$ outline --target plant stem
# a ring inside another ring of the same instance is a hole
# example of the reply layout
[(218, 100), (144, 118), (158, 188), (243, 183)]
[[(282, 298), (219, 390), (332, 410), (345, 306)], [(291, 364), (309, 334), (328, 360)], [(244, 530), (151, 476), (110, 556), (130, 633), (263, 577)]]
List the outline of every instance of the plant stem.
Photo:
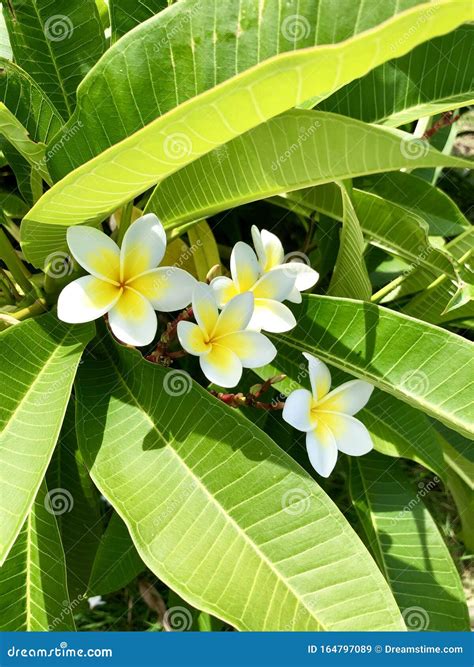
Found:
[(11, 244), (7, 236), (2, 228), (0, 228), (0, 257), (5, 263), (15, 281), (20, 287), (26, 295), (32, 291), (35, 291), (30, 279), (30, 274), (18, 256), (15, 250)]
[(165, 331), (162, 335), (158, 344), (154, 351), (145, 358), (148, 360), (155, 363), (160, 363), (164, 365), (169, 365), (176, 358), (184, 357), (187, 353), (183, 350), (172, 352), (168, 352), (167, 347), (176, 337), (178, 324), (182, 321), (187, 321), (193, 317), (192, 307), (191, 306), (186, 309), (174, 320), (168, 323)]

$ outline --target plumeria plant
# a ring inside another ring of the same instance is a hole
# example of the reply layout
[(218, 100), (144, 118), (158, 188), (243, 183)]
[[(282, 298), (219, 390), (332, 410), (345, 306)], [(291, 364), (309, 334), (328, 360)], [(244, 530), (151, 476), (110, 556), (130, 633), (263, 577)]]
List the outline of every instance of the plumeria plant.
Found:
[(0, 22), (0, 394), (0, 630), (150, 629), (169, 630), (469, 630), (469, 614), (463, 583), (474, 542), (472, 378), (473, 348), (472, 206), (465, 200), (471, 162), (461, 137), (474, 130), (472, 77), (467, 76), (467, 50), (474, 32), (471, 0), (411, 0), (401, 3), (358, 0), (288, 2), (173, 0), (55, 0), (8, 0)]

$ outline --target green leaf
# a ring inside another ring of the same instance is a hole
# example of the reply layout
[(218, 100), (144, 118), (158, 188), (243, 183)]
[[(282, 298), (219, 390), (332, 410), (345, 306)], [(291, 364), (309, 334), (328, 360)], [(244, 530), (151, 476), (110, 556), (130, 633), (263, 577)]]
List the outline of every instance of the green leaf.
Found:
[(474, 37), (474, 25), (463, 25), (447, 35), (425, 42), (403, 57), (392, 60), (378, 67), (362, 78), (349, 84), (321, 103), (318, 108), (371, 122), (382, 123), (393, 126), (401, 125), (420, 118), (474, 103), (474, 87), (472, 77), (466, 64), (470, 61), (472, 44)]
[(359, 220), (349, 193), (346, 186), (342, 182), (339, 186), (342, 200), (342, 216), (343, 222), (340, 240), (340, 246), (331, 281), (327, 292), (334, 296), (342, 296), (365, 300), (369, 300), (372, 293), (371, 285), (364, 259), (365, 244)]
[(131, 539), (127, 527), (118, 514), (114, 512), (103, 535), (95, 557), (88, 587), (89, 593), (93, 595), (103, 595), (117, 591), (126, 586), (146, 568)]
[[(196, 158), (201, 147), (206, 151), (276, 114), (310, 97), (322, 98), (386, 60), (406, 53), (419, 43), (453, 29), (472, 15), (469, 0), (442, 0), (434, 4), (417, 0), (382, 5), (376, 0), (341, 0), (328, 12), (321, 12), (321, 6), (313, 0), (302, 0), (283, 4), (269, 3), (261, 5), (253, 0), (241, 0), (237, 8), (235, 0), (181, 0), (171, 7), (145, 22), (114, 45), (86, 79), (78, 92), (78, 108), (66, 129), (81, 120), (85, 128), (80, 135), (71, 138), (55, 156), (52, 174), (57, 179), (162, 116), (167, 127), (164, 136), (158, 137), (158, 146), (172, 133), (175, 137), (167, 140), (171, 158)], [(179, 115), (173, 110), (194, 97), (186, 123), (174, 125)], [(154, 133), (161, 128), (162, 123), (149, 129)], [(218, 109), (229, 123), (226, 128)], [(262, 86), (262, 78), (268, 74), (270, 78)], [(201, 110), (204, 105), (208, 109), (203, 118)], [(221, 105), (229, 92), (224, 109)], [(199, 117), (193, 112), (196, 105)]]
[[(422, 41), (455, 28), (470, 15), (473, 9), (469, 0), (439, 0), (432, 16), (413, 31), (413, 25), (432, 3), (419, 5), (388, 20), (369, 31), (335, 45), (320, 46), (283, 53), (241, 73), (213, 88), (195, 96), (153, 121), (159, 101), (154, 101), (154, 114), (148, 119), (135, 96), (133, 105), (127, 104), (128, 125), (133, 125), (133, 119), (139, 117), (143, 127), (122, 141), (124, 130), (117, 121), (117, 109), (113, 114), (113, 126), (119, 134), (116, 138), (108, 135), (102, 124), (94, 135), (104, 140), (105, 132), (107, 144), (120, 141), (69, 174), (70, 169), (83, 159), (82, 151), (93, 144), (98, 148), (100, 142), (92, 140), (89, 128), (94, 114), (94, 98), (82, 99), (83, 111), (87, 108), (88, 116), (82, 131), (70, 139), (53, 157), (49, 166), (53, 178), (65, 177), (45, 194), (29, 214), (28, 220), (45, 223), (53, 219), (59, 224), (74, 224), (102, 219), (129, 200), (199, 157), (312, 96), (327, 96), (329, 92), (362, 75), (391, 56), (403, 54)], [(163, 33), (171, 34), (175, 22), (185, 21), (181, 13), (191, 12), (195, 3), (182, 1), (127, 35), (108, 51), (95, 70), (95, 75), (86, 79), (89, 87), (97, 77), (103, 77), (112, 60), (120, 78), (128, 69), (125, 58), (132, 59), (131, 42), (139, 44), (140, 54), (148, 68), (152, 50)], [(148, 99), (153, 89), (149, 76), (141, 78), (139, 88), (133, 89), (132, 96), (142, 90)], [(99, 103), (95, 109), (104, 118), (104, 105)], [(81, 118), (78, 113), (70, 122), (75, 124)], [(166, 51), (169, 59), (170, 44), (167, 36)], [(225, 3), (219, 3), (219, 12), (226, 9)], [(82, 86), (82, 96), (89, 88)], [(206, 14), (199, 13), (200, 22)], [(113, 86), (108, 85), (108, 97)], [(113, 173), (113, 187), (109, 184)], [(158, 70), (162, 81), (163, 72)]]
[(0, 477), (2, 489), (1, 504), (1, 516), (0, 565), (4, 561), (30, 509), (52, 455), (64, 416), (76, 369), (85, 346), (94, 334), (94, 328), (91, 324), (71, 326), (61, 323), (54, 314), (47, 314), (35, 319), (31, 319), (0, 333), (0, 392), (2, 396), (0, 454)]
[(436, 479), (419, 483), (416, 492), (407, 481), (405, 473), (397, 466), (397, 462), (390, 462), (380, 454), (372, 453), (366, 456), (352, 459), (350, 483), (351, 495), (371, 548), (382, 572), (390, 585), (409, 630), (468, 631), (470, 626), (468, 611), (461, 582), (455, 565), (433, 519), (423, 503), (423, 499), (436, 485)]
[(51, 184), (50, 178), (46, 167), (45, 152), (46, 148), (45, 144), (36, 143), (30, 138), (26, 129), (2, 102), (0, 102), (0, 132), (13, 146), (30, 165), (34, 169), (35, 169), (43, 179)]
[[(434, 247), (429, 240), (427, 223), (420, 217), (404, 207), (373, 194), (354, 188), (352, 192), (353, 205), (365, 238), (374, 245), (399, 256), (411, 263), (412, 267), (422, 267), (433, 278), (447, 273), (452, 279), (456, 277), (454, 264), (449, 254)], [(339, 188), (334, 183), (321, 186), (292, 192), (284, 198), (280, 198), (276, 203), (284, 205), (291, 210), (296, 205), (300, 210), (306, 208), (306, 215), (312, 215), (316, 210), (337, 219), (342, 219), (343, 213)]]
[(87, 590), (89, 578), (102, 533), (103, 521), (100, 510), (98, 494), (92, 482), (79, 450), (75, 433), (75, 402), (71, 398), (66, 412), (57, 446), (47, 473), (48, 487), (72, 499), (65, 512), (56, 515), (66, 559), (68, 587), (71, 598), (76, 599), (79, 595), (84, 596)]
[(70, 600), (67, 586), (64, 553), (55, 516), (50, 503), (46, 484), (43, 482), (29, 514), (6, 561), (0, 569), (0, 631), (75, 631), (72, 611), (80, 600)]
[(461, 233), (470, 227), (469, 223), (453, 200), (441, 190), (415, 175), (399, 171), (373, 176), (364, 176), (356, 182), (355, 187), (368, 191), (405, 208), (424, 219), (428, 223), (430, 235), (453, 236)]
[(469, 386), (472, 375), (472, 343), (455, 334), (373, 304), (346, 299), (310, 295), (303, 297), (303, 303), (293, 309), (298, 323), (296, 328), (275, 338), (278, 348), (285, 346), (297, 365), (302, 362), (301, 352), (308, 351), (326, 362), (365, 380), (434, 417), (453, 429), (468, 436), (474, 432), (470, 410), (472, 399)]
[(110, 8), (112, 35), (113, 40), (115, 41), (134, 28), (153, 16), (157, 14), (168, 6), (168, 0), (110, 0)]
[(4, 14), (16, 63), (26, 71), (44, 91), (65, 119), (72, 113), (75, 103), (77, 86), (91, 67), (95, 64), (105, 50), (105, 39), (101, 26), (95, 0), (82, 0), (73, 4), (68, 0), (24, 0), (9, 0), (4, 9)]
[[(57, 110), (43, 91), (28, 74), (15, 64), (0, 58), (0, 99), (26, 129), (32, 140), (39, 143), (46, 143), (61, 129), (63, 121)], [(39, 174), (33, 171), (28, 163), (9, 142), (2, 139), (0, 144), (7, 160), (15, 174), (20, 192), (30, 204), (41, 196), (42, 192)]]
[(9, 38), (7, 29), (2, 10), (2, 3), (0, 3), (0, 58), (4, 58), (10, 60), (12, 59), (12, 52)]
[[(403, 629), (398, 612), (382, 577), (345, 519), (317, 484), (265, 434), (235, 410), (228, 408), (195, 383), (182, 371), (170, 371), (143, 360), (137, 352), (115, 345), (107, 338), (101, 348), (102, 359), (89, 359), (81, 366), (77, 382), (79, 442), (95, 483), (125, 521), (141, 558), (152, 571), (191, 605), (222, 618), (240, 630)], [(343, 561), (351, 563), (350, 569), (339, 566)], [(93, 405), (94, 419), (89, 417)]]
[[(237, 205), (339, 179), (348, 179), (359, 175), (403, 168), (407, 165), (406, 147), (417, 141), (411, 135), (397, 130), (372, 126), (342, 116), (314, 111), (291, 110), (226, 144), (226, 161), (222, 160), (218, 151), (213, 151), (167, 179), (157, 187), (146, 209), (156, 211), (169, 227), (207, 216)], [(451, 164), (458, 159), (440, 154), (424, 144), (414, 160), (418, 164)], [(462, 161), (463, 166), (471, 165), (466, 161)]]
[(203, 220), (192, 226), (188, 231), (188, 236), (192, 252), (193, 260), (196, 268), (196, 272), (198, 279), (205, 282), (209, 271), (215, 266), (220, 264), (220, 259), (217, 244), (212, 231), (207, 222)]

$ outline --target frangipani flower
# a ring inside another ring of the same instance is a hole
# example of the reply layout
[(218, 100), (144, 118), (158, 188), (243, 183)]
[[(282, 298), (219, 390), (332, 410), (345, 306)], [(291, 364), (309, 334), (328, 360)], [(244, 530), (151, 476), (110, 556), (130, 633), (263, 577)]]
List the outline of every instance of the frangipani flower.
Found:
[(166, 236), (162, 225), (155, 215), (148, 214), (135, 221), (125, 233), (121, 250), (110, 237), (95, 228), (84, 226), (70, 227), (67, 232), (67, 241), (71, 252), (75, 259), (90, 275), (75, 280), (63, 289), (58, 299), (58, 318), (69, 323), (81, 323), (94, 320), (107, 313), (110, 326), (115, 336), (124, 343), (136, 346), (143, 346), (153, 342), (157, 329), (156, 310), (167, 312), (178, 310), (189, 305), (196, 280), (184, 270), (174, 267), (155, 268), (161, 261), (166, 251)]
[(348, 381), (330, 392), (331, 378), (330, 372), (325, 364), (310, 354), (303, 353), (307, 360), (312, 392), (305, 389), (294, 390), (288, 397), (283, 410), (283, 419), (298, 430), (306, 433), (306, 447), (311, 464), (322, 477), (329, 477), (337, 461), (338, 450), (348, 455), (359, 456), (367, 453), (374, 447), (370, 435), (364, 424), (352, 416), (363, 408), (370, 398), (373, 388), (372, 384), (359, 380)]
[(311, 288), (316, 284), (319, 278), (319, 274), (304, 262), (297, 259), (295, 254), (295, 259), (285, 262), (285, 256), (283, 247), (280, 241), (276, 235), (264, 229), (260, 231), (256, 226), (253, 226), (251, 232), (254, 245), (262, 273), (266, 273), (278, 269), (283, 269), (287, 275), (294, 277), (295, 281), (294, 287), (287, 299), (294, 303), (301, 303), (301, 292)]
[(251, 329), (275, 332), (285, 332), (296, 326), (296, 321), (291, 311), (281, 302), (289, 297), (294, 288), (295, 278), (282, 270), (277, 269), (267, 274), (262, 275), (256, 255), (252, 248), (244, 242), (238, 242), (234, 247), (231, 255), (230, 266), (232, 278), (220, 276), (211, 280), (211, 286), (213, 290), (219, 307), (221, 308), (237, 295), (250, 291), (254, 297), (254, 312), (249, 325)]
[(250, 291), (233, 297), (220, 313), (213, 293), (209, 286), (199, 283), (193, 292), (192, 307), (197, 324), (185, 321), (179, 322), (177, 332), (180, 343), (187, 352), (198, 357), (202, 371), (211, 382), (223, 387), (231, 388), (237, 385), (242, 375), (243, 368), (256, 368), (268, 364), (275, 358), (277, 351), (273, 344), (260, 332), (246, 330), (253, 314), (254, 296)]

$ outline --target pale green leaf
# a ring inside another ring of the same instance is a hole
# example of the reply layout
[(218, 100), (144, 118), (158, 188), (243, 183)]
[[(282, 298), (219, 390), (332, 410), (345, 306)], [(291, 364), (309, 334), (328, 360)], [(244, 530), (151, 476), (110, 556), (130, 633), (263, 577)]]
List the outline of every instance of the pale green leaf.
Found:
[(127, 527), (118, 514), (114, 513), (111, 518), (102, 538), (96, 554), (89, 582), (88, 588), (90, 595), (103, 595), (117, 591), (126, 586), (146, 568), (131, 539)]
[(343, 223), (340, 238), (339, 250), (330, 284), (327, 293), (334, 296), (342, 296), (365, 300), (369, 300), (372, 293), (371, 285), (364, 259), (365, 244), (360, 223), (349, 192), (346, 186), (340, 182), (339, 188), (342, 200), (342, 217)]
[(35, 143), (30, 137), (25, 127), (20, 123), (12, 112), (0, 101), (0, 132), (30, 165), (34, 169), (35, 169), (44, 180), (51, 183), (49, 175), (46, 166), (46, 161), (45, 157), (46, 145), (41, 143)]
[(418, 483), (418, 489), (413, 488), (396, 462), (391, 461), (379, 454), (372, 453), (366, 456), (352, 459), (350, 483), (351, 495), (372, 551), (397, 600), (408, 630), (443, 631), (468, 631), (470, 626), (468, 611), (461, 582), (456, 567), (433, 519), (424, 504), (423, 499), (436, 485), (436, 479)]
[[(105, 338), (101, 359), (91, 358), (81, 365), (77, 383), (79, 443), (96, 484), (124, 520), (142, 559), (155, 574), (193, 606), (216, 615), (241, 630), (403, 629), (399, 614), (384, 581), (347, 522), (315, 482), (265, 434), (236, 411), (225, 406), (180, 371), (170, 371), (142, 360), (137, 352), (117, 346)], [(94, 418), (88, 417), (93, 406)]]
[(466, 65), (472, 58), (472, 45), (474, 38), (474, 25), (463, 25), (447, 35), (429, 41), (417, 47), (407, 55), (388, 62), (375, 69), (361, 79), (351, 83), (321, 103), (321, 109), (353, 117), (369, 122), (375, 122), (395, 126), (462, 106), (467, 106), (474, 102), (474, 84), (470, 68)]
[[(28, 219), (37, 223), (73, 224), (101, 219), (132, 198), (199, 157), (312, 96), (327, 96), (329, 92), (360, 76), (390, 57), (406, 53), (417, 44), (435, 35), (447, 32), (466, 20), (473, 10), (469, 0), (440, 0), (430, 18), (412, 31), (413, 25), (431, 4), (419, 5), (388, 20), (372, 29), (338, 44), (315, 47), (283, 53), (265, 61), (194, 97), (151, 122), (67, 175), (41, 198), (29, 214)], [(160, 36), (158, 31), (152, 32), (163, 16), (165, 21), (180, 20), (180, 11), (190, 11), (188, 2), (180, 2), (144, 24), (136, 31), (124, 36), (103, 58), (96, 69), (96, 75), (102, 74), (112, 59), (123, 59), (130, 40), (140, 43), (143, 51), (152, 36), (154, 42)], [(55, 178), (68, 172), (71, 166), (64, 167), (66, 153), (72, 153), (76, 144), (73, 136), (51, 160), (50, 171)], [(75, 135), (82, 144), (86, 143), (88, 133), (85, 127), (83, 132)], [(141, 116), (139, 105), (135, 104), (135, 115)], [(88, 102), (90, 110), (94, 104), (91, 98)], [(127, 106), (127, 113), (132, 116), (132, 109)], [(113, 125), (123, 132), (118, 122)], [(63, 166), (59, 172), (58, 166), (62, 161)], [(148, 37), (141, 42), (140, 36)]]
[(188, 236), (192, 252), (193, 259), (196, 269), (196, 273), (199, 280), (205, 281), (209, 271), (215, 266), (220, 264), (220, 259), (217, 244), (214, 235), (207, 222), (202, 220), (191, 227), (188, 231)]
[(38, 632), (53, 631), (74, 631), (73, 609), (80, 601), (70, 600), (66, 580), (66, 571), (64, 554), (56, 519), (49, 500), (46, 484), (43, 482), (26, 520), (6, 561), (0, 569), (0, 631), (34, 631)]
[(54, 314), (47, 314), (35, 319), (31, 319), (0, 333), (0, 383), (1, 405), (0, 420), (2, 431), (0, 442), (1, 515), (0, 564), (4, 561), (30, 509), (52, 455), (58, 437), (75, 374), (84, 347), (93, 336), (94, 328), (91, 324), (70, 326), (60, 322)]

